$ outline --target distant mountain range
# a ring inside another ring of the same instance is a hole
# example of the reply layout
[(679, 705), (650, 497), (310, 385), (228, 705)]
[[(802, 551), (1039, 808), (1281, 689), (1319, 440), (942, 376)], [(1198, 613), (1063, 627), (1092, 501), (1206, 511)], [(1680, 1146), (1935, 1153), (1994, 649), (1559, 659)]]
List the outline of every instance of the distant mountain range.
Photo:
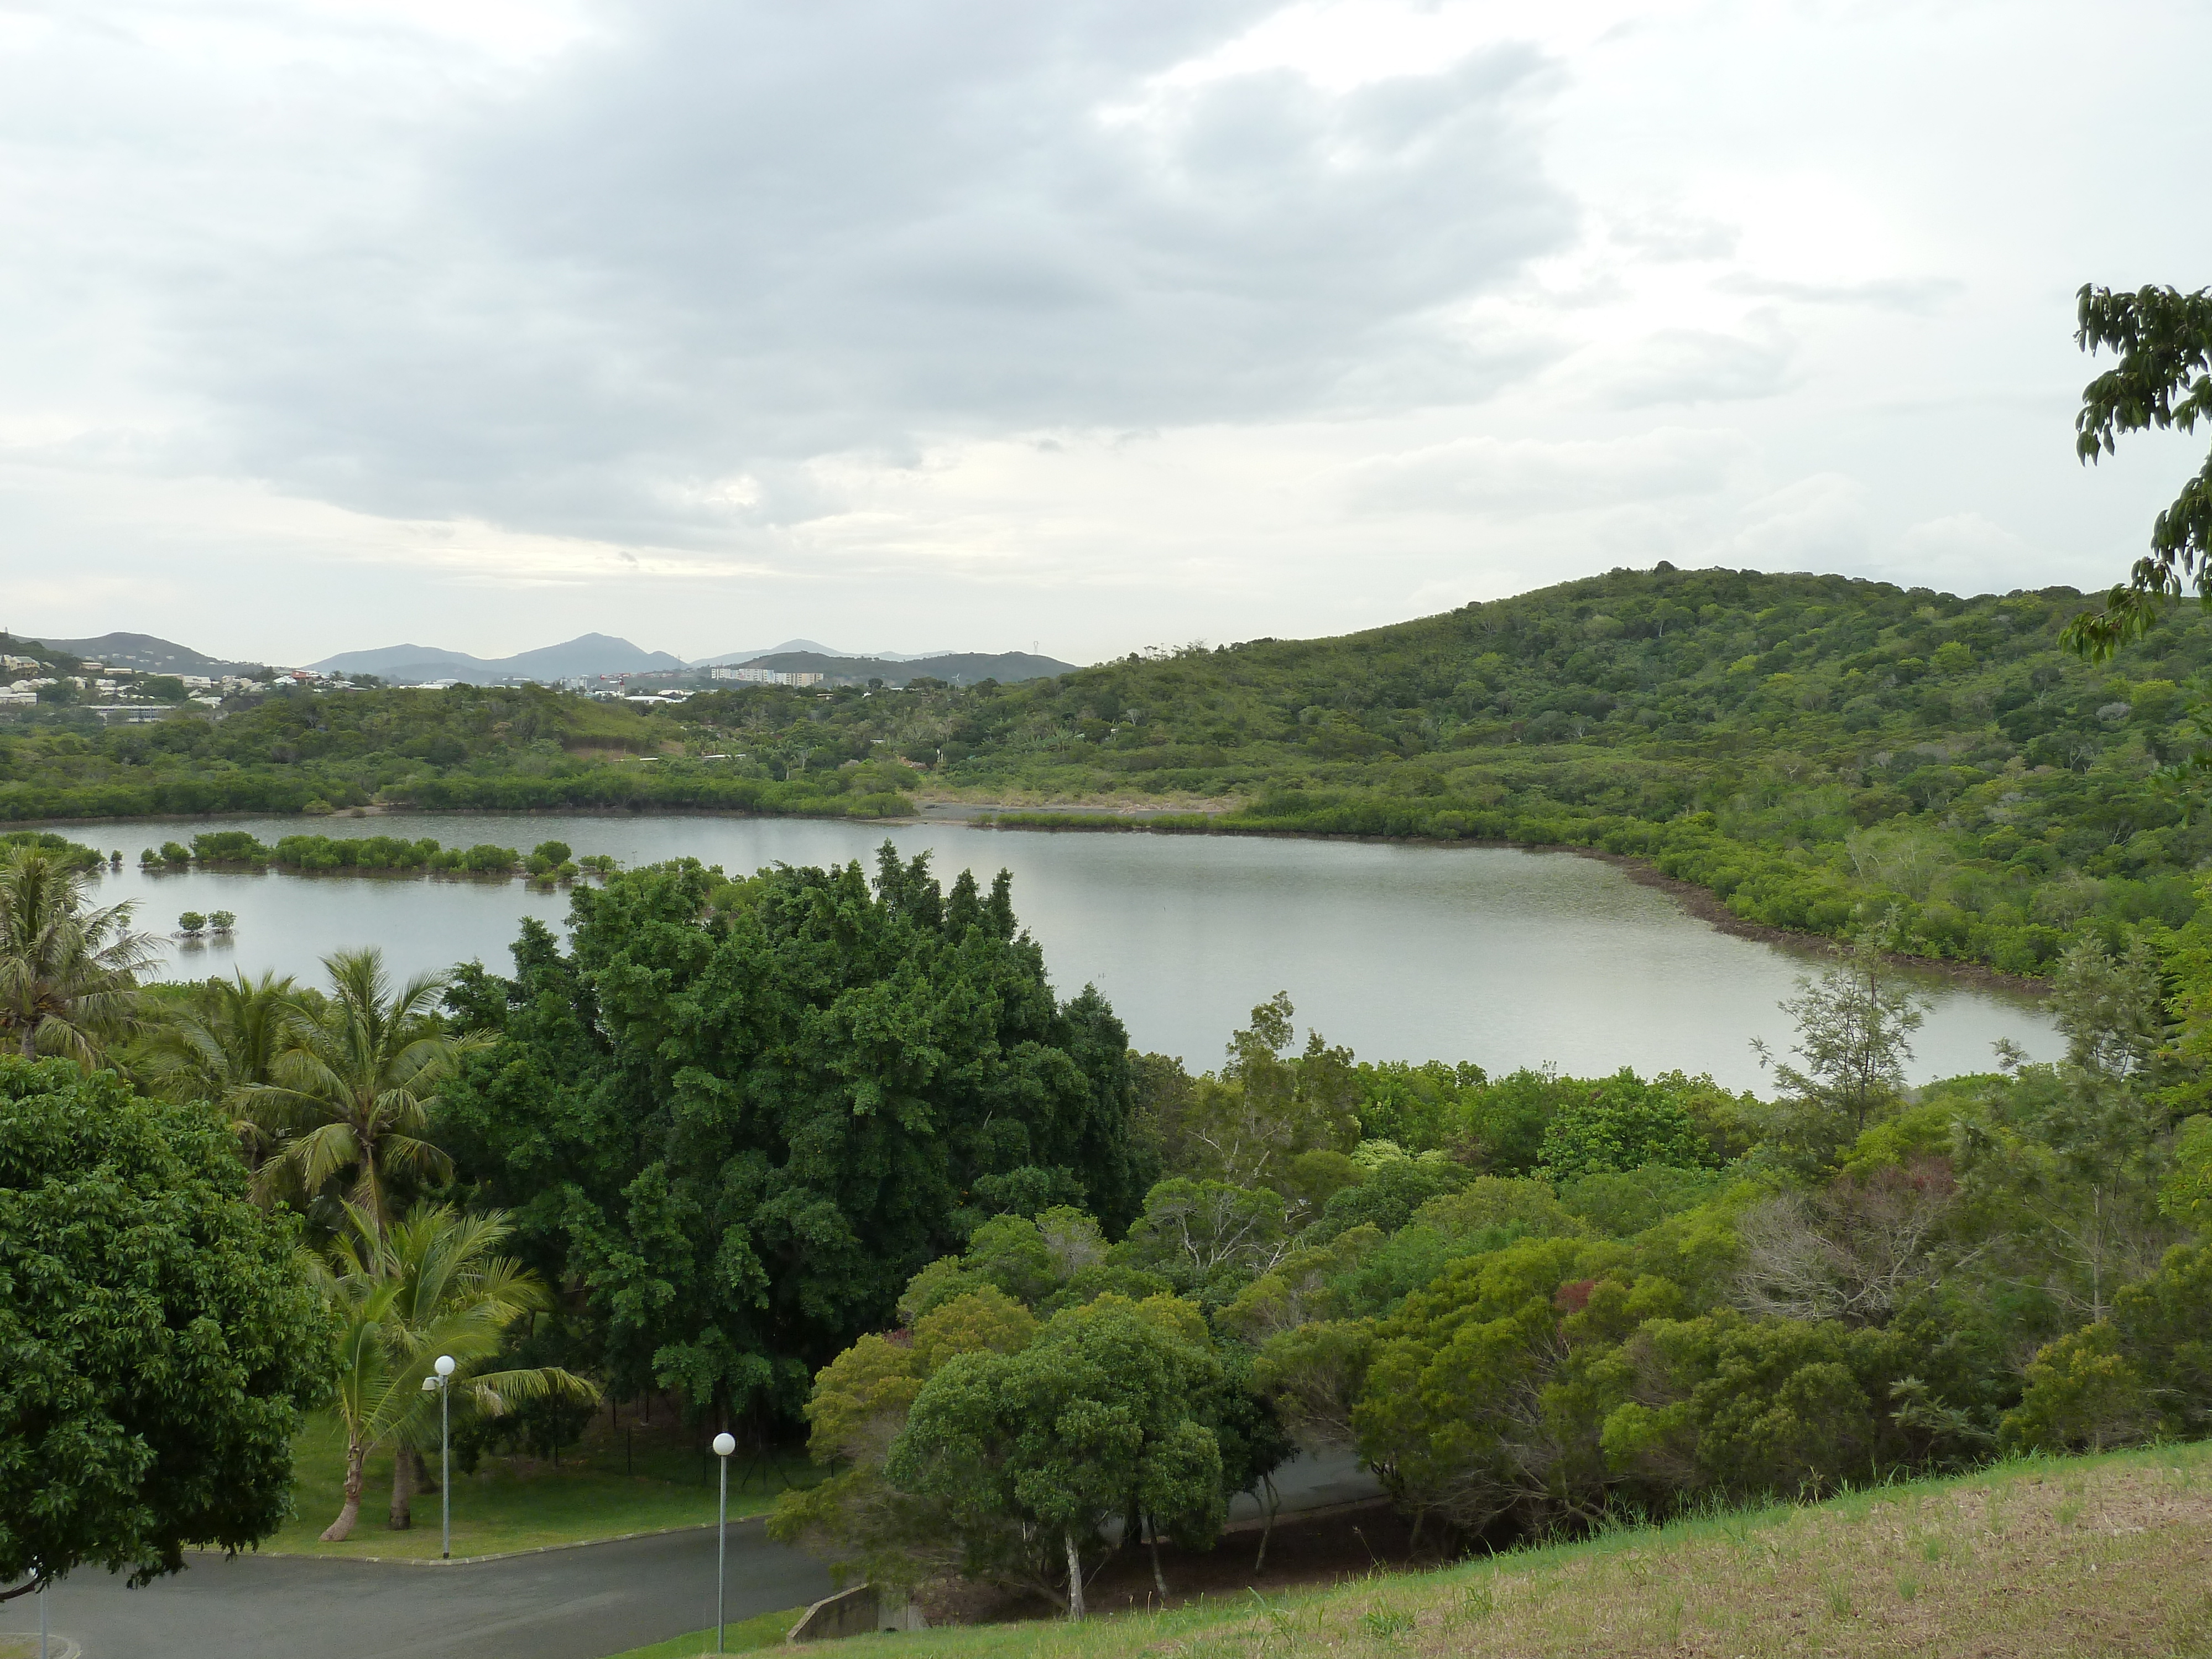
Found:
[(490, 660), (443, 648), (409, 644), (340, 653), (306, 665), (319, 672), (337, 674), (369, 674), (398, 684), (450, 679), (483, 685), (523, 680), (550, 682), (578, 676), (681, 672), (686, 666), (682, 659), (665, 653), (647, 651), (625, 640), (594, 633), (559, 644)]
[(739, 665), (786, 672), (820, 672), (830, 684), (856, 684), (879, 678), (887, 686), (902, 686), (914, 678), (927, 676), (953, 684), (971, 685), (988, 678), (1004, 685), (1073, 672), (1077, 665), (1046, 657), (1018, 652), (1000, 653), (949, 653), (912, 658), (836, 656), (816, 652), (781, 652), (767, 654)]
[(771, 655), (805, 653), (836, 659), (884, 662), (910, 662), (952, 654), (948, 650), (908, 653), (892, 652), (856, 653), (842, 652), (817, 641), (796, 638), (769, 647), (724, 653), (690, 660), (690, 666), (699, 667), (752, 664)]
[[(896, 686), (921, 674), (962, 684), (988, 678), (1006, 684), (1070, 672), (1073, 665), (1030, 653), (842, 653), (816, 641), (798, 638), (758, 650), (732, 651), (688, 661), (666, 653), (647, 651), (623, 638), (593, 633), (559, 644), (496, 659), (413, 643), (338, 653), (305, 665), (333, 675), (370, 675), (399, 685), (450, 680), (486, 685), (522, 681), (554, 682), (570, 678), (620, 675), (679, 676), (713, 666), (748, 665), (783, 672), (823, 672), (834, 683), (863, 683), (873, 678)], [(44, 645), (74, 656), (149, 672), (218, 675), (246, 672), (261, 665), (217, 659), (186, 647), (143, 634), (117, 632), (90, 639), (42, 641)]]
[(153, 636), (131, 632), (112, 632), (95, 638), (71, 640), (48, 638), (36, 642), (80, 659), (145, 672), (216, 676), (248, 673), (264, 665), (213, 659), (190, 648)]

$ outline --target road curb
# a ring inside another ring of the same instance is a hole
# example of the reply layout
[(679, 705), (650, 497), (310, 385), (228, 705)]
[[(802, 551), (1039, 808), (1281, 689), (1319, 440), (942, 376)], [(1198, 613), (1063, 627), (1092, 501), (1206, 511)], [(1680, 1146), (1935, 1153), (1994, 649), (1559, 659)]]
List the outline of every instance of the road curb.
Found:
[[(260, 1550), (252, 1553), (269, 1559), (404, 1566), (437, 1569), (519, 1559), (547, 1553), (592, 1548), (623, 1541), (713, 1530), (717, 1522), (705, 1522), (628, 1533), (505, 1552), (451, 1559), (325, 1554), (299, 1552)], [(727, 1524), (732, 1530), (747, 1526), (764, 1526), (769, 1516), (764, 1513), (731, 1518)]]

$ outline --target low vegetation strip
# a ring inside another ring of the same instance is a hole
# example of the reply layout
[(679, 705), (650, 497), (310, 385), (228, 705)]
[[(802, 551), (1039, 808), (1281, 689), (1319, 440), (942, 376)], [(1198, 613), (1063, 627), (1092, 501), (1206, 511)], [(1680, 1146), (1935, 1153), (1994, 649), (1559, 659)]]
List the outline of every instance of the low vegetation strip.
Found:
[(1656, 1528), (1620, 1527), (1584, 1541), (1532, 1547), (1437, 1571), (1375, 1575), (1325, 1590), (1088, 1621), (950, 1629), (856, 1640), (847, 1650), (860, 1659), (881, 1648), (981, 1659), (1018, 1654), (1045, 1659), (1267, 1659), (1267, 1656), (1493, 1656), (1502, 1659), (1620, 1659), (1664, 1653), (1710, 1659), (1809, 1654), (2033, 1659), (2052, 1656), (2190, 1656), (2212, 1650), (2212, 1449), (2198, 1443), (2098, 1458), (2022, 1460), (1966, 1477), (1874, 1488), (1818, 1504), (1718, 1513)]

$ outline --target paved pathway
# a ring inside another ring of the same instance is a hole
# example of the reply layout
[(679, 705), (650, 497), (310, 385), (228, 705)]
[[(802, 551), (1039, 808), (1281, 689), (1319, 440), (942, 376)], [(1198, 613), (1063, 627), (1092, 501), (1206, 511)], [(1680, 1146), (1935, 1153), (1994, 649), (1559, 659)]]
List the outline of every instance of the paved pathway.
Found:
[[(106, 1572), (82, 1569), (50, 1591), (52, 1630), (80, 1644), (84, 1659), (595, 1659), (710, 1626), (714, 1614), (714, 1538), (710, 1528), (459, 1565), (370, 1563), (295, 1557), (191, 1555), (185, 1572), (133, 1591)], [(769, 1542), (757, 1518), (730, 1525), (728, 1615), (732, 1621), (811, 1602), (830, 1591), (827, 1571), (809, 1557)], [(1348, 1454), (1294, 1461), (1277, 1476), (1285, 1515), (1373, 1495), (1376, 1486)], [(0, 1603), (0, 1635), (37, 1631), (34, 1597)], [(1237, 1500), (1231, 1516), (1248, 1522), (1257, 1512), (1249, 1498)]]
[[(714, 1540), (711, 1528), (461, 1565), (379, 1564), (289, 1557), (193, 1554), (185, 1572), (133, 1591), (106, 1572), (82, 1569), (50, 1591), (52, 1629), (80, 1643), (85, 1659), (592, 1659), (710, 1626), (714, 1617)], [(757, 1521), (730, 1526), (728, 1611), (731, 1620), (808, 1603), (830, 1591), (827, 1571), (810, 1558), (768, 1542)], [(33, 1597), (0, 1603), (0, 1633), (36, 1632), (38, 1617)]]

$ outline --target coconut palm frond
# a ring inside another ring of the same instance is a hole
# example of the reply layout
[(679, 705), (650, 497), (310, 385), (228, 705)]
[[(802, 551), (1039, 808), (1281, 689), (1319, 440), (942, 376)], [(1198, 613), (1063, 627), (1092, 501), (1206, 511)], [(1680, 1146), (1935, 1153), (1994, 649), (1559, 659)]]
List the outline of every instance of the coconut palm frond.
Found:
[(599, 1387), (589, 1380), (557, 1366), (474, 1374), (465, 1379), (465, 1389), (476, 1410), (487, 1416), (500, 1416), (520, 1404), (544, 1398), (558, 1398), (595, 1406), (603, 1398)]

